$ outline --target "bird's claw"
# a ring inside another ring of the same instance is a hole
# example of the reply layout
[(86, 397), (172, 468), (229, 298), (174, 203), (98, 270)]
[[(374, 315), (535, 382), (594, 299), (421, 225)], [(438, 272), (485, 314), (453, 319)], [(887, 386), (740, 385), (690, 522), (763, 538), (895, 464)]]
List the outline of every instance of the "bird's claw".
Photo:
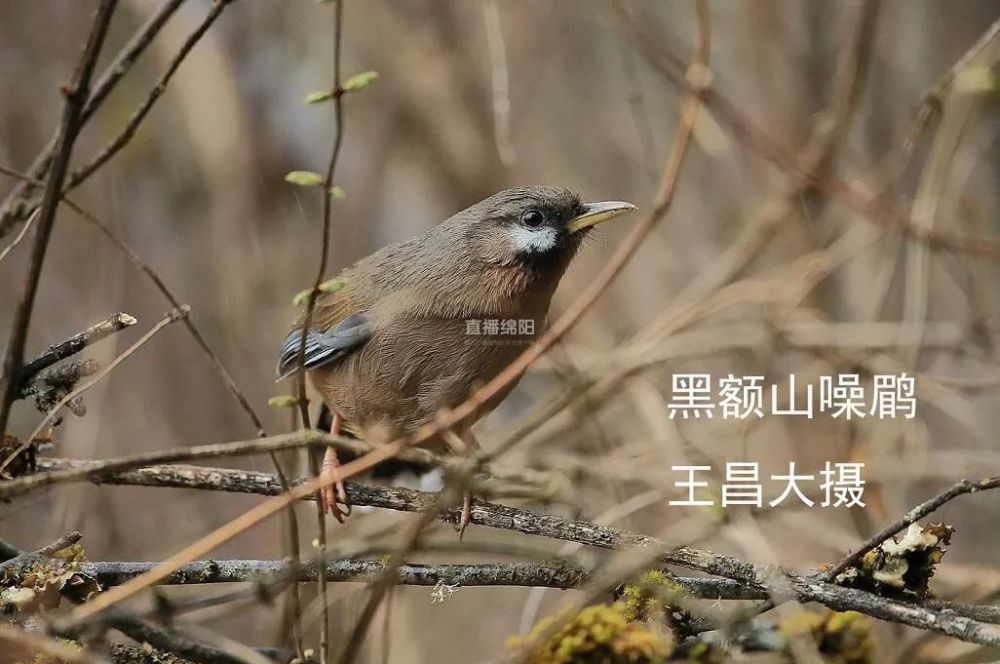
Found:
[[(343, 480), (338, 480), (331, 484), (325, 484), (321, 489), (321, 499), (324, 512), (332, 515), (338, 522), (343, 523), (346, 518), (350, 516), (352, 510)], [(324, 456), (321, 473), (321, 477), (327, 480), (331, 478), (340, 463), (334, 448), (329, 447)]]
[(464, 535), (465, 530), (471, 522), (472, 505), (473, 497), (470, 492), (465, 492), (463, 495), (463, 500), (460, 518), (457, 524), (456, 529), (459, 535), (459, 540), (461, 541)]
[(351, 507), (349, 503), (345, 502), (346, 496), (341, 493), (342, 482), (338, 482), (335, 486), (326, 486), (321, 489), (322, 504), (324, 512), (332, 515), (338, 522), (343, 523), (346, 518), (351, 515)]

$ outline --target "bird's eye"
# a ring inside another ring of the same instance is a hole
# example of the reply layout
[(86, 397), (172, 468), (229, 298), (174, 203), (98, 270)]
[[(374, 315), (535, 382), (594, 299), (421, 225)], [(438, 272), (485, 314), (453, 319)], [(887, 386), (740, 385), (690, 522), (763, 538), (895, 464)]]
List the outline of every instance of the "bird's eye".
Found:
[(540, 211), (532, 209), (525, 212), (521, 215), (521, 223), (530, 228), (537, 228), (543, 225), (545, 220), (543, 215)]

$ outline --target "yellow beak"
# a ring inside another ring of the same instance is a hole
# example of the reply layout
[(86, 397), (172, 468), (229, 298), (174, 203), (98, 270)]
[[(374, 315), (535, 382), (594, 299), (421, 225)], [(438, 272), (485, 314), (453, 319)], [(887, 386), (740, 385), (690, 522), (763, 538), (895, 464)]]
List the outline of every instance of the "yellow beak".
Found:
[(607, 221), (636, 209), (635, 205), (620, 201), (604, 201), (584, 204), (584, 212), (570, 221), (566, 226), (566, 231), (571, 234)]

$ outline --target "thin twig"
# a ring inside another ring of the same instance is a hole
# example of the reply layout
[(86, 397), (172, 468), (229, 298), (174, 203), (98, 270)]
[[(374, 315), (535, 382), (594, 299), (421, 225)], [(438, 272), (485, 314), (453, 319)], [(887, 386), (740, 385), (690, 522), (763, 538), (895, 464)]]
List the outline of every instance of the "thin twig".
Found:
[[(98, 109), (118, 83), (132, 67), (184, 0), (166, 0), (136, 33), (108, 65), (95, 83), (81, 114), (81, 123), (85, 124)], [(58, 133), (52, 137), (33, 162), (29, 170), (29, 178), (13, 189), (0, 207), (0, 238), (6, 236), (15, 222), (29, 215), (31, 207), (27, 205), (15, 205), (19, 201), (24, 201), (38, 185), (37, 178), (42, 178), (50, 166), (58, 138)]]
[(72, 531), (61, 536), (52, 542), (34, 551), (18, 551), (14, 557), (0, 563), (0, 576), (8, 575), (25, 569), (33, 565), (41, 558), (49, 558), (54, 554), (75, 544), (82, 539), (82, 534), (78, 531)]
[(176, 54), (171, 60), (163, 74), (144, 100), (130, 118), (119, 135), (103, 148), (84, 166), (75, 170), (70, 176), (63, 194), (79, 185), (106, 163), (131, 140), (138, 128), (157, 101), (167, 88), (172, 78), (190, 52), (233, 0), (214, 0), (211, 9), (202, 21), (185, 40)]
[(117, 472), (163, 463), (184, 462), (224, 457), (241, 456), (299, 448), (305, 446), (330, 444), (330, 436), (314, 431), (299, 431), (294, 433), (220, 444), (196, 446), (121, 457), (98, 462), (72, 466), (68, 469), (21, 477), (0, 483), (0, 497), (9, 498), (36, 489), (58, 483), (101, 478)]
[(502, 164), (509, 168), (513, 166), (516, 157), (511, 135), (511, 103), (507, 55), (499, 9), (496, 0), (488, 0), (483, 5), (483, 11), (488, 49), (491, 65), (492, 97), (494, 140), (498, 155)]
[(11, 325), (0, 376), (0, 435), (6, 430), (11, 406), (18, 394), (18, 378), (23, 360), (24, 350), (43, 264), (54, 224), (62, 187), (76, 138), (83, 125), (82, 112), (90, 91), (91, 77), (118, 0), (102, 0), (95, 14), (87, 41), (71, 80), (63, 89), (65, 100), (63, 114), (53, 160), (43, 195), (26, 276)]
[[(1, 263), (4, 259), (26, 236), (38, 214), (38, 210), (36, 209), (27, 220), (13, 240), (0, 252), (0, 261)], [(5, 170), (1, 166), (0, 171)]]

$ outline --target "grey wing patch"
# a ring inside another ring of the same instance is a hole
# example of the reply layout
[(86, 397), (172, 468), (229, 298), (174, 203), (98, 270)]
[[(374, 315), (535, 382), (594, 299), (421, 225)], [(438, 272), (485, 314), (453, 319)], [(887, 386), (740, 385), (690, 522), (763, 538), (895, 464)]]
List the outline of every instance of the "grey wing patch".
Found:
[[(306, 336), (304, 369), (309, 370), (328, 364), (340, 358), (369, 339), (371, 335), (371, 324), (362, 312), (348, 317), (327, 331), (310, 330)], [(287, 337), (282, 347), (277, 369), (278, 382), (296, 373), (298, 366), (299, 353), (302, 339), (302, 329), (294, 329)]]

